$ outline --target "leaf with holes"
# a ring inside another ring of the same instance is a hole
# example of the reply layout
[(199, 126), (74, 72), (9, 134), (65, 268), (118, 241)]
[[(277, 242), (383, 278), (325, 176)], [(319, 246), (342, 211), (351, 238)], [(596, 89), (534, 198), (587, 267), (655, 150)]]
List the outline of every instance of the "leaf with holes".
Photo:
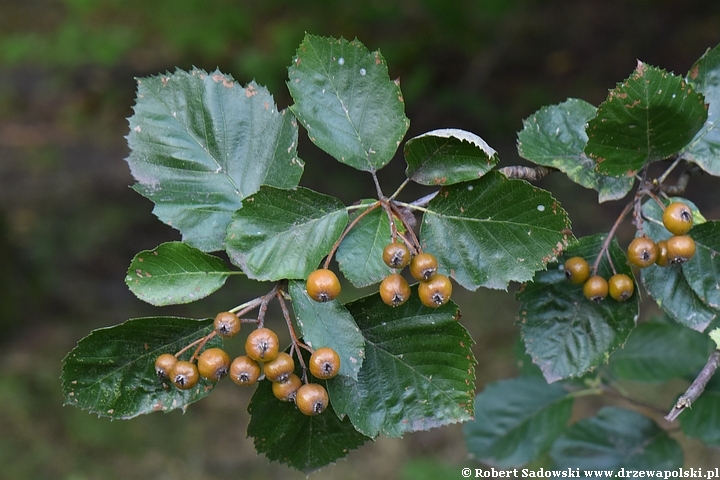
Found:
[(160, 306), (193, 302), (209, 295), (224, 285), (227, 278), (235, 272), (230, 271), (222, 260), (181, 242), (167, 242), (154, 249), (140, 252), (132, 260), (125, 281), (132, 292), (139, 298), (153, 305)]
[(697, 92), (680, 77), (640, 62), (630, 77), (611, 91), (606, 101), (601, 104), (595, 117), (588, 122), (587, 131), (588, 141), (584, 152), (597, 162), (597, 171), (608, 175), (633, 177), (643, 166), (651, 162), (664, 159), (678, 152), (693, 139), (707, 119), (707, 110), (703, 95)]
[(435, 255), (439, 262), (441, 272), (451, 275), (463, 287), (474, 290), (481, 286), (505, 290), (510, 281), (528, 281), (537, 270), (543, 269), (547, 263), (555, 258), (567, 244), (570, 224), (567, 214), (549, 193), (522, 180), (510, 180), (498, 172), (490, 172), (478, 180), (443, 187), (427, 207), (423, 217), (420, 233), (420, 239), (423, 249)]
[(303, 163), (297, 156), (297, 123), (289, 111), (278, 111), (273, 98), (265, 88), (252, 82), (245, 87), (240, 86), (233, 78), (217, 70), (211, 73), (195, 69), (190, 72), (178, 70), (174, 73), (139, 79), (134, 114), (129, 119), (130, 130), (127, 139), (131, 152), (127, 160), (136, 183), (134, 189), (155, 203), (154, 213), (161, 220), (179, 230), (186, 242), (204, 251), (223, 250), (226, 229), (232, 213), (240, 207), (242, 199), (256, 192), (262, 184), (285, 188), (296, 186), (303, 171)]
[(583, 186), (598, 191), (600, 202), (623, 198), (631, 190), (635, 178), (618, 178), (598, 173), (595, 169), (595, 161), (589, 158), (584, 152), (588, 139), (585, 129), (587, 122), (595, 116), (597, 109), (592, 105), (582, 100), (569, 99), (561, 104), (544, 107), (523, 121), (523, 130), (518, 133), (518, 152), (520, 156), (537, 164), (558, 169), (567, 175), (570, 180)]
[(414, 286), (412, 297), (400, 307), (389, 307), (376, 294), (348, 303), (346, 307), (357, 323), (365, 339), (365, 357), (356, 381), (346, 376), (338, 376), (327, 382), (331, 403), (338, 414), (348, 416), (357, 430), (370, 437), (379, 435), (398, 436), (410, 432), (428, 429), (469, 420), (473, 414), (475, 360), (471, 351), (472, 339), (466, 330), (457, 320), (459, 313), (455, 304), (451, 302), (437, 309), (425, 308), (419, 300)]
[(371, 52), (357, 40), (350, 42), (343, 39), (327, 38), (306, 34), (289, 69), (288, 87), (295, 102), (291, 109), (308, 132), (309, 137), (316, 145), (341, 162), (363, 171), (376, 171), (388, 163), (396, 151), (409, 126), (409, 121), (404, 113), (404, 102), (399, 84), (389, 78), (385, 60), (379, 51)]
[[(128, 419), (139, 415), (160, 411), (166, 412), (180, 408), (184, 410), (188, 405), (206, 396), (213, 389), (214, 383), (203, 379), (194, 387), (188, 390), (180, 390), (158, 378), (154, 366), (156, 358), (162, 353), (175, 353), (194, 341), (210, 333), (213, 329), (213, 321), (171, 317), (150, 317), (129, 320), (116, 326), (98, 329), (83, 339), (78, 344), (63, 360), (62, 380), (65, 403), (114, 419)], [(222, 347), (222, 340), (216, 336), (207, 341), (205, 348)], [(188, 360), (194, 349), (190, 349), (181, 359)]]

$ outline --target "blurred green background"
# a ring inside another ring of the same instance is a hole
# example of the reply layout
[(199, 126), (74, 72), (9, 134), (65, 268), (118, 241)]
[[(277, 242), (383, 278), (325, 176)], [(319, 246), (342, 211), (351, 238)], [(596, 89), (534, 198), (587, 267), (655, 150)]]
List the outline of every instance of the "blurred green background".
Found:
[[(246, 436), (248, 391), (222, 381), (212, 395), (181, 413), (151, 415), (129, 421), (109, 421), (63, 405), (59, 379), (62, 357), (93, 328), (116, 324), (132, 317), (162, 314), (207, 317), (259, 294), (258, 286), (233, 277), (222, 291), (194, 305), (157, 309), (135, 299), (122, 281), (133, 254), (180, 236), (151, 215), (152, 204), (128, 188), (133, 182), (124, 159), (128, 153), (124, 138), (135, 95), (135, 78), (195, 66), (209, 70), (217, 67), (244, 83), (253, 79), (269, 88), (281, 109), (291, 102), (285, 87), (286, 68), (305, 32), (361, 40), (370, 50), (380, 49), (387, 60), (391, 76), (400, 78), (411, 124), (409, 137), (437, 128), (464, 128), (479, 135), (498, 151), (503, 165), (519, 163), (514, 139), (523, 119), (542, 106), (575, 97), (597, 104), (634, 69), (637, 59), (683, 75), (705, 50), (720, 43), (720, 2), (683, 0), (496, 0), (242, 1), (220, 0), (0, 0), (0, 479), (286, 479), (306, 477), (257, 455)], [(311, 478), (431, 479), (460, 477), (460, 466), (476, 466), (467, 460), (459, 426), (390, 439), (382, 438)], [(487, 382), (517, 375), (514, 357), (516, 303), (512, 293), (483, 291), (454, 296), (467, 313), (462, 320), (476, 339), (478, 390)], [(371, 179), (330, 160), (307, 141), (301, 131), (300, 156), (308, 163), (302, 184), (352, 201), (374, 193)], [(554, 174), (540, 184), (555, 193), (572, 216), (576, 236), (608, 229), (621, 205), (609, 204), (598, 210), (595, 195)], [(405, 164), (399, 158), (379, 174), (390, 192), (402, 179)], [(688, 461), (704, 465), (720, 461), (712, 452), (691, 443)], [(708, 218), (720, 218), (715, 197), (693, 197)], [(424, 191), (408, 189), (408, 200)]]

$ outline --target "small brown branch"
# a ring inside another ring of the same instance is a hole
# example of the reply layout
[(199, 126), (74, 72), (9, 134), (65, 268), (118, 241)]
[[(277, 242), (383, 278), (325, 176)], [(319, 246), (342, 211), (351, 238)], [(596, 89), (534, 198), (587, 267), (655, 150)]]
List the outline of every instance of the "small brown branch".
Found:
[(262, 301), (262, 297), (258, 297), (245, 303), (230, 310), (229, 311), (236, 314), (239, 318), (250, 311), (257, 307)]
[(299, 348), (303, 348), (311, 352), (315, 351), (310, 347), (298, 339), (293, 326), (289, 311), (285, 302), (282, 292), (277, 292), (276, 295), (279, 303), (291, 337), (292, 348), (295, 352), (302, 369), (303, 374), (302, 377), (304, 383), (307, 383), (307, 368)]
[(213, 331), (203, 338), (202, 338), (195, 351), (190, 359), (190, 362), (193, 362), (197, 357), (201, 350), (209, 340), (215, 336), (216, 336), (217, 333), (214, 329)]
[(374, 170), (370, 172), (372, 176), (378, 197), (379, 198), (384, 198), (384, 194), (383, 193), (377, 176), (375, 171)]
[(667, 195), (672, 196), (682, 195), (685, 191), (691, 177), (702, 172), (698, 165), (693, 164), (684, 170), (678, 179), (675, 185), (665, 185), (661, 184), (661, 191)]
[(596, 274), (602, 257), (608, 250), (611, 241), (624, 218), (625, 218), (633, 207), (635, 202), (629, 202), (624, 208), (616, 220), (603, 243), (592, 267), (593, 274)]
[(403, 235), (402, 237), (408, 247), (412, 250), (420, 251), (420, 243), (414, 231), (415, 226), (415, 218), (411, 211), (406, 211), (394, 202), (383, 202), (384, 207), (390, 216), (399, 219), (408, 234), (413, 245), (408, 244), (407, 238)]
[(664, 418), (669, 421), (674, 421), (686, 408), (690, 408), (693, 402), (698, 399), (705, 389), (707, 384), (714, 374), (720, 364), (720, 350), (715, 350), (709, 358), (706, 364), (684, 394), (680, 396), (671, 411)]
[(198, 338), (198, 339), (192, 342), (180, 350), (176, 353), (175, 352), (175, 357), (178, 358), (184, 353), (188, 350), (194, 346), (207, 341), (206, 335), (205, 337)]
[(276, 284), (270, 292), (262, 297), (258, 311), (258, 319), (257, 317), (258, 328), (262, 328), (264, 326), (264, 322), (269, 302), (275, 297), (280, 287), (280, 284)]
[(639, 186), (634, 197), (634, 203), (633, 222), (639, 234), (643, 236), (643, 226), (642, 205), (642, 198), (650, 192), (650, 182), (647, 181), (647, 172), (648, 166), (646, 165), (642, 170), (640, 175), (638, 176), (639, 182)]
[(508, 178), (519, 179), (530, 181), (538, 181), (549, 174), (559, 170), (554, 168), (542, 166), (529, 167), (525, 166), (519, 166), (510, 166), (497, 169)]

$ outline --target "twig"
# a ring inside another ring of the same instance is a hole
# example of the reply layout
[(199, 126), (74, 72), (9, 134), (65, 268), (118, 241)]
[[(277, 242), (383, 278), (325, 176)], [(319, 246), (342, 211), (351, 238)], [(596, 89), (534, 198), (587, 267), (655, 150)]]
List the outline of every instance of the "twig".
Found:
[(720, 364), (720, 350), (715, 350), (710, 356), (706, 364), (684, 394), (680, 396), (671, 411), (664, 418), (669, 421), (674, 421), (686, 408), (690, 408), (693, 402), (698, 399), (705, 389), (706, 385), (714, 374)]
[(258, 297), (251, 300), (229, 310), (230, 312), (235, 313), (239, 317), (252, 310), (258, 306), (262, 302), (262, 297)]
[(542, 166), (529, 167), (525, 166), (519, 166), (510, 166), (497, 169), (508, 178), (519, 179), (531, 181), (538, 181), (549, 174), (559, 170), (554, 168)]
[(280, 305), (284, 317), (291, 337), (292, 347), (295, 351), (303, 373), (302, 378), (304, 383), (307, 383), (307, 368), (299, 348), (304, 348), (312, 353), (314, 350), (310, 347), (298, 339), (295, 333), (287, 306), (284, 299), (282, 292), (277, 292), (276, 296)]
[(374, 170), (370, 172), (372, 176), (375, 185), (376, 191), (378, 198), (384, 198), (384, 195), (380, 186), (379, 181), (376, 174)]
[(270, 292), (262, 297), (261, 298), (261, 302), (258, 311), (258, 319), (257, 317), (258, 328), (263, 328), (264, 324), (265, 317), (270, 300), (275, 296), (279, 289), (279, 284), (276, 284)]
[[(412, 215), (412, 221), (409, 221), (409, 217), (407, 217), (405, 212), (394, 202), (383, 202), (384, 207), (390, 211), (392, 215), (400, 220), (407, 232), (417, 251), (421, 251), (421, 248), (419, 240), (414, 231), (415, 226), (414, 222), (415, 218)], [(406, 238), (402, 237), (406, 244), (407, 244)]]
[(389, 198), (389, 200), (393, 200), (396, 198), (406, 185), (408, 185), (411, 180), (409, 179), (411, 178), (406, 178), (402, 183), (396, 190)]
[(213, 331), (203, 338), (202, 338), (195, 351), (190, 359), (190, 362), (194, 362), (195, 357), (196, 359), (200, 351), (210, 339), (217, 335), (217, 331), (213, 330)]
[(207, 341), (206, 336), (198, 339), (192, 342), (186, 346), (176, 353), (175, 352), (175, 357), (178, 358), (185, 352), (191, 348), (196, 345)]
[(671, 196), (682, 195), (685, 191), (689, 182), (690, 177), (700, 173), (701, 171), (698, 166), (693, 164), (686, 169), (679, 177), (675, 185), (661, 185), (661, 191), (666, 194)]
[(662, 184), (670, 173), (673, 171), (682, 160), (682, 158), (681, 157), (677, 157), (673, 159), (673, 163), (669, 166), (658, 180), (657, 179), (658, 184)]
[(593, 274), (596, 274), (600, 262), (603, 255), (608, 249), (610, 243), (623, 219), (625, 218), (633, 207), (635, 202), (629, 202), (624, 208), (616, 220), (603, 243), (592, 267)]

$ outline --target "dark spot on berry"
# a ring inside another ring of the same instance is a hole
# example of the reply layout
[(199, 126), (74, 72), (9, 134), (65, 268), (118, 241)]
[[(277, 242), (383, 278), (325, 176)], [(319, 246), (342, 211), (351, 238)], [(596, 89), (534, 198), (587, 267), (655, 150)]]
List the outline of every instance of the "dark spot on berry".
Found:
[(316, 414), (322, 413), (325, 409), (325, 406), (323, 402), (317, 401), (319, 402), (315, 402), (313, 406), (313, 413)]

